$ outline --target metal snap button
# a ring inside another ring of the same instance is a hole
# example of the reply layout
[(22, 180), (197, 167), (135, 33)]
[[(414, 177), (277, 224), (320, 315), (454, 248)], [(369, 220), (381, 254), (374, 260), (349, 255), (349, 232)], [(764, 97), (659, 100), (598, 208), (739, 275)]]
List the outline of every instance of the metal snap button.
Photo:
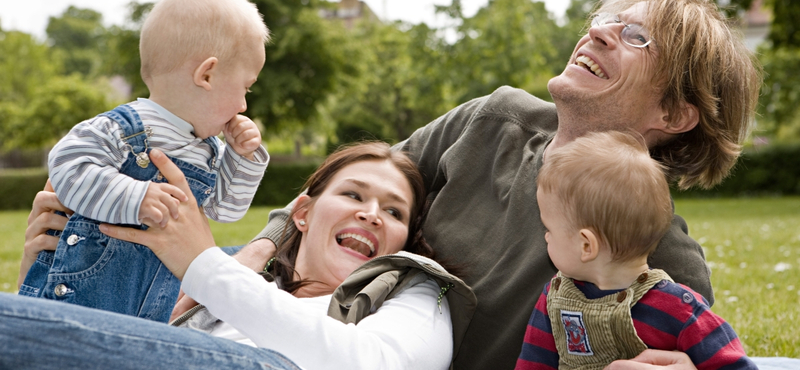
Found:
[(55, 295), (60, 297), (65, 295), (69, 290), (66, 286), (66, 285), (62, 283), (55, 286), (54, 291)]
[(159, 172), (156, 177), (157, 180), (160, 181), (164, 179), (163, 175)]
[(76, 244), (80, 241), (80, 237), (74, 234), (72, 235), (70, 235), (67, 240), (67, 244), (71, 246)]
[(627, 294), (628, 295), (626, 290), (622, 290), (624, 291), (620, 291), (617, 295), (617, 299), (616, 297), (617, 302), (621, 303), (622, 302), (627, 298)]
[(211, 193), (212, 189), (211, 190), (210, 188), (206, 190), (205, 193), (207, 195), (209, 195)]

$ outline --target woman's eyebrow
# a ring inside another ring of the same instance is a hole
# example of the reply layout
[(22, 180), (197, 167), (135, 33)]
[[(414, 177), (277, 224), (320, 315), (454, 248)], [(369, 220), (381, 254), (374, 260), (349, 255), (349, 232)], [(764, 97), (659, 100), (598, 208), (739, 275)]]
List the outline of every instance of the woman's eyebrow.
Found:
[[(370, 189), (371, 187), (369, 184), (363, 181), (355, 179), (347, 179), (344, 181), (350, 182), (361, 188), (366, 189)], [(391, 199), (404, 204), (408, 206), (409, 202), (405, 199), (399, 195), (395, 193), (390, 191), (387, 195)]]

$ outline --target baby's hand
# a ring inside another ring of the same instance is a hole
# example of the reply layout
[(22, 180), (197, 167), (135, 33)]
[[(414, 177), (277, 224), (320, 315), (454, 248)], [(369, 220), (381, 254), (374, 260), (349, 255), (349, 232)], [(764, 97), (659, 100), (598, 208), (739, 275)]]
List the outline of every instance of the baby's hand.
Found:
[(151, 182), (148, 187), (147, 191), (140, 207), (138, 219), (144, 223), (144, 219), (149, 219), (152, 223), (159, 224), (162, 228), (166, 226), (169, 219), (168, 214), (177, 220), (178, 216), (178, 207), (180, 202), (188, 201), (188, 198), (184, 192), (177, 187), (166, 183), (159, 183)]
[(226, 124), (223, 131), (227, 144), (238, 154), (251, 160), (255, 159), (253, 153), (261, 146), (261, 135), (259, 130), (253, 121), (242, 115), (237, 115)]

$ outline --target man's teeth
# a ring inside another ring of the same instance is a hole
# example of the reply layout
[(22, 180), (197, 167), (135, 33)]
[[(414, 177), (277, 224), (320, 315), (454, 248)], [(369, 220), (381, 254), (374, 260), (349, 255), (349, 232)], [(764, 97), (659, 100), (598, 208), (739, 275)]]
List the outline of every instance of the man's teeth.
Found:
[(353, 233), (345, 233), (337, 235), (337, 240), (340, 244), (344, 239), (349, 238), (353, 239), (362, 243), (369, 247), (369, 255), (366, 256), (371, 258), (375, 253), (375, 247), (373, 243), (367, 238), (361, 235)]
[(598, 65), (590, 58), (584, 55), (582, 55), (576, 58), (576, 64), (582, 67), (587, 68), (591, 71), (596, 75), (601, 78), (608, 79)]

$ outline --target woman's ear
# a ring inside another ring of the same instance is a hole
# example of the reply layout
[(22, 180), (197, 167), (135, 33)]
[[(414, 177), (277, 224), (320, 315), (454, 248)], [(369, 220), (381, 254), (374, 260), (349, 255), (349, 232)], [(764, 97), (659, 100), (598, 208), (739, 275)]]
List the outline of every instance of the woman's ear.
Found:
[(213, 88), (211, 84), (213, 75), (217, 72), (218, 68), (218, 59), (215, 57), (209, 57), (200, 64), (194, 71), (192, 75), (192, 78), (195, 85), (209, 91)]
[(580, 258), (583, 263), (591, 262), (597, 258), (600, 252), (600, 248), (599, 241), (596, 234), (590, 229), (582, 229), (579, 231), (581, 240), (581, 249)]
[(303, 194), (298, 197), (295, 202), (292, 212), (292, 218), (296, 228), (301, 232), (306, 232), (309, 227), (309, 222), (308, 218), (309, 212), (311, 205), (311, 198), (307, 195)]

